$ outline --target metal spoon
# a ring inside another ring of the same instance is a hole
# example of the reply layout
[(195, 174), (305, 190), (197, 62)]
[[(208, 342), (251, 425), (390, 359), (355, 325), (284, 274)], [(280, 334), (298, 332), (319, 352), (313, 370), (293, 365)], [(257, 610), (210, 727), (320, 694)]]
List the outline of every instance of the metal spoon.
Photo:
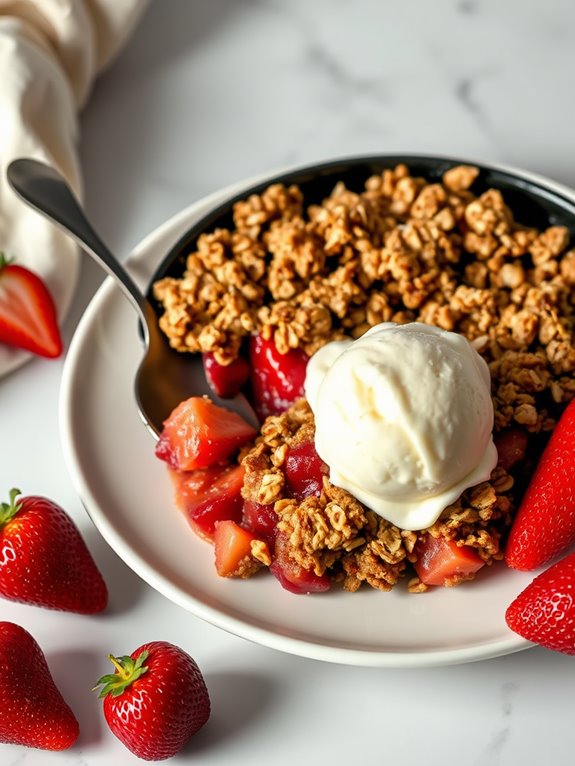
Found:
[(143, 325), (145, 352), (135, 377), (135, 398), (141, 416), (153, 435), (157, 438), (161, 432), (163, 422), (179, 403), (192, 396), (208, 395), (216, 404), (235, 411), (253, 425), (257, 425), (257, 417), (245, 397), (241, 395), (228, 399), (222, 399), (216, 396), (206, 379), (200, 354), (179, 353), (173, 350), (158, 325), (158, 318), (153, 307), (118, 260), (114, 257), (93, 229), (79, 203), (65, 180), (54, 168), (33, 159), (17, 159), (8, 166), (7, 178), (14, 191), (28, 204), (56, 224), (77, 241), (90, 256), (115, 279), (138, 313)]

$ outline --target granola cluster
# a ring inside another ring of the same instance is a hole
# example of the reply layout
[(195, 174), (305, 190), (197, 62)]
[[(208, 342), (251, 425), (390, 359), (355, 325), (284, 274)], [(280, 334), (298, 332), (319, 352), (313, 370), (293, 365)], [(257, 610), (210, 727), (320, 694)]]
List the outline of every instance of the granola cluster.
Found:
[[(429, 323), (466, 336), (490, 366), (496, 432), (514, 426), (524, 430), (541, 445), (567, 402), (575, 396), (575, 256), (566, 227), (553, 225), (542, 231), (516, 221), (500, 191), (492, 188), (477, 196), (471, 189), (479, 171), (471, 166), (451, 167), (437, 184), (412, 176), (404, 164), (368, 178), (363, 191), (351, 191), (340, 183), (322, 203), (305, 206), (300, 188), (277, 184), (234, 205), (234, 227), (200, 235), (181, 279), (166, 278), (156, 283), (153, 293), (165, 310), (159, 322), (173, 347), (181, 351), (212, 352), (221, 364), (228, 364), (239, 354), (244, 337), (256, 332), (273, 339), (281, 354), (298, 347), (310, 355), (326, 342), (343, 337), (359, 338), (369, 327), (384, 321)], [(513, 515), (521, 482), (499, 465), (488, 482), (465, 492), (430, 529), (421, 533), (402, 531), (377, 516), (325, 478), (321, 495), (298, 502), (286, 495), (284, 465), (287, 449), (303, 440), (313, 440), (313, 416), (303, 399), (284, 414), (266, 421), (254, 446), (241, 457), (246, 468), (244, 498), (275, 507), (281, 532), (289, 540), (290, 556), (301, 566), (342, 582), (345, 589), (353, 591), (363, 582), (387, 591), (408, 571), (419, 535), (441, 536), (475, 548), (487, 564), (502, 557), (502, 542)], [(426, 589), (415, 577), (407, 582), (411, 592)], [(266, 564), (260, 550), (258, 567)]]

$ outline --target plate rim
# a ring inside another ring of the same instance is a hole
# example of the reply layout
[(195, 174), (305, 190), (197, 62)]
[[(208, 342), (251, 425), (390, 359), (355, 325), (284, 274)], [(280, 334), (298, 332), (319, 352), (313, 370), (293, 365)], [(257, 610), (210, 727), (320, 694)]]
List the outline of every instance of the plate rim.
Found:
[[(73, 431), (70, 416), (71, 393), (74, 385), (76, 366), (83, 342), (102, 304), (119, 289), (112, 278), (108, 277), (93, 296), (78, 324), (65, 358), (59, 397), (59, 428), (65, 463), (74, 486), (88, 515), (103, 538), (123, 561), (148, 584), (171, 601), (197, 617), (234, 635), (289, 654), (339, 664), (370, 667), (407, 668), (448, 666), (498, 657), (531, 648), (532, 643), (512, 632), (507, 637), (455, 648), (401, 651), (387, 651), (334, 646), (285, 635), (263, 628), (222, 612), (188, 593), (184, 593), (166, 577), (153, 570), (143, 557), (113, 528), (90, 489), (73, 448)], [(163, 238), (170, 236), (174, 242), (182, 236), (194, 217), (207, 215), (213, 207), (259, 183), (285, 173), (311, 169), (320, 163), (305, 165), (297, 164), (259, 174), (229, 185), (195, 201), (172, 216), (142, 239), (126, 260), (127, 268), (133, 267)], [(543, 186), (556, 194), (561, 194), (575, 204), (575, 191), (565, 185), (541, 175), (506, 165), (465, 158), (447, 158), (432, 154), (418, 154), (412, 156), (470, 164), (480, 164), (484, 167), (511, 174), (525, 181)], [(333, 162), (361, 162), (365, 155), (335, 158)], [(381, 154), (386, 158), (394, 158), (394, 154)]]

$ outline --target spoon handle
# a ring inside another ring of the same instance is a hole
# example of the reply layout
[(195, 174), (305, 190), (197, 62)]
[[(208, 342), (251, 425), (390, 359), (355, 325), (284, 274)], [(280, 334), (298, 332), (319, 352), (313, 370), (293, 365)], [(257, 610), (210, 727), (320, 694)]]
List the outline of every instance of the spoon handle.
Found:
[(106, 272), (117, 280), (123, 291), (137, 310), (145, 325), (149, 324), (149, 303), (129, 274), (109, 250), (94, 230), (66, 181), (54, 168), (36, 160), (27, 158), (14, 160), (7, 168), (7, 178), (14, 191), (33, 208), (58, 225), (79, 243), (82, 247)]

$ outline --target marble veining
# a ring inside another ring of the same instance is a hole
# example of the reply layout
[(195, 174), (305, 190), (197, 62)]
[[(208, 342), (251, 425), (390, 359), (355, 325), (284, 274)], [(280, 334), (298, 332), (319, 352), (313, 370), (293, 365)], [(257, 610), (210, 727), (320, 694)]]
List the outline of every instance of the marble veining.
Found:
[(456, 10), (460, 13), (466, 15), (470, 15), (475, 14), (478, 10), (478, 4), (477, 0), (460, 0), (456, 5)]
[(503, 762), (504, 752), (511, 734), (513, 707), (514, 698), (519, 691), (519, 687), (515, 682), (509, 681), (502, 684), (499, 694), (499, 698), (501, 711), (501, 719), (497, 727), (490, 736), (479, 756), (474, 762), (474, 766), (500, 766)]
[(462, 107), (470, 112), (470, 114), (484, 130), (488, 130), (490, 125), (488, 115), (488, 111), (483, 103), (477, 98), (476, 93), (481, 81), (485, 78), (492, 78), (497, 76), (497, 70), (482, 70), (482, 71), (470, 74), (455, 82), (455, 97)]
[[(575, 4), (567, 0), (410, 0), (174, 0), (153, 2), (125, 51), (101, 78), (81, 118), (80, 149), (89, 214), (113, 250), (122, 256), (160, 223), (195, 200), (230, 183), (286, 165), (355, 154), (388, 153), (438, 153), (517, 165), (575, 186), (573, 71), (575, 67)], [(62, 363), (35, 362), (0, 381), (0, 424), (11, 440), (0, 461), (0, 501), (12, 486), (53, 497), (71, 512), (114, 585), (115, 599), (110, 614), (97, 618), (64, 616), (5, 602), (0, 617), (21, 623), (36, 636), (50, 658), (73, 649), (94, 659), (93, 683), (105, 669), (107, 652), (127, 653), (146, 640), (161, 637), (188, 648), (211, 681), (214, 714), (209, 726), (174, 763), (200, 763), (204, 766), (310, 765), (315, 763), (411, 766), (449, 764), (456, 755), (463, 766), (571, 766), (572, 658), (536, 649), (476, 664), (415, 670), (376, 670), (329, 665), (286, 655), (237, 639), (188, 614), (144, 584), (106, 547), (87, 518), (62, 458), (57, 418)], [(58, 679), (65, 697), (76, 705), (82, 732), (79, 744), (67, 753), (48, 753), (0, 744), (0, 766), (133, 766), (139, 762), (114, 739), (102, 719), (99, 700), (60, 664)], [(63, 331), (67, 344), (101, 277), (97, 269), (86, 265), (75, 304)], [(412, 608), (430, 609), (427, 593)], [(35, 459), (31, 459), (30, 433), (34, 433)]]

